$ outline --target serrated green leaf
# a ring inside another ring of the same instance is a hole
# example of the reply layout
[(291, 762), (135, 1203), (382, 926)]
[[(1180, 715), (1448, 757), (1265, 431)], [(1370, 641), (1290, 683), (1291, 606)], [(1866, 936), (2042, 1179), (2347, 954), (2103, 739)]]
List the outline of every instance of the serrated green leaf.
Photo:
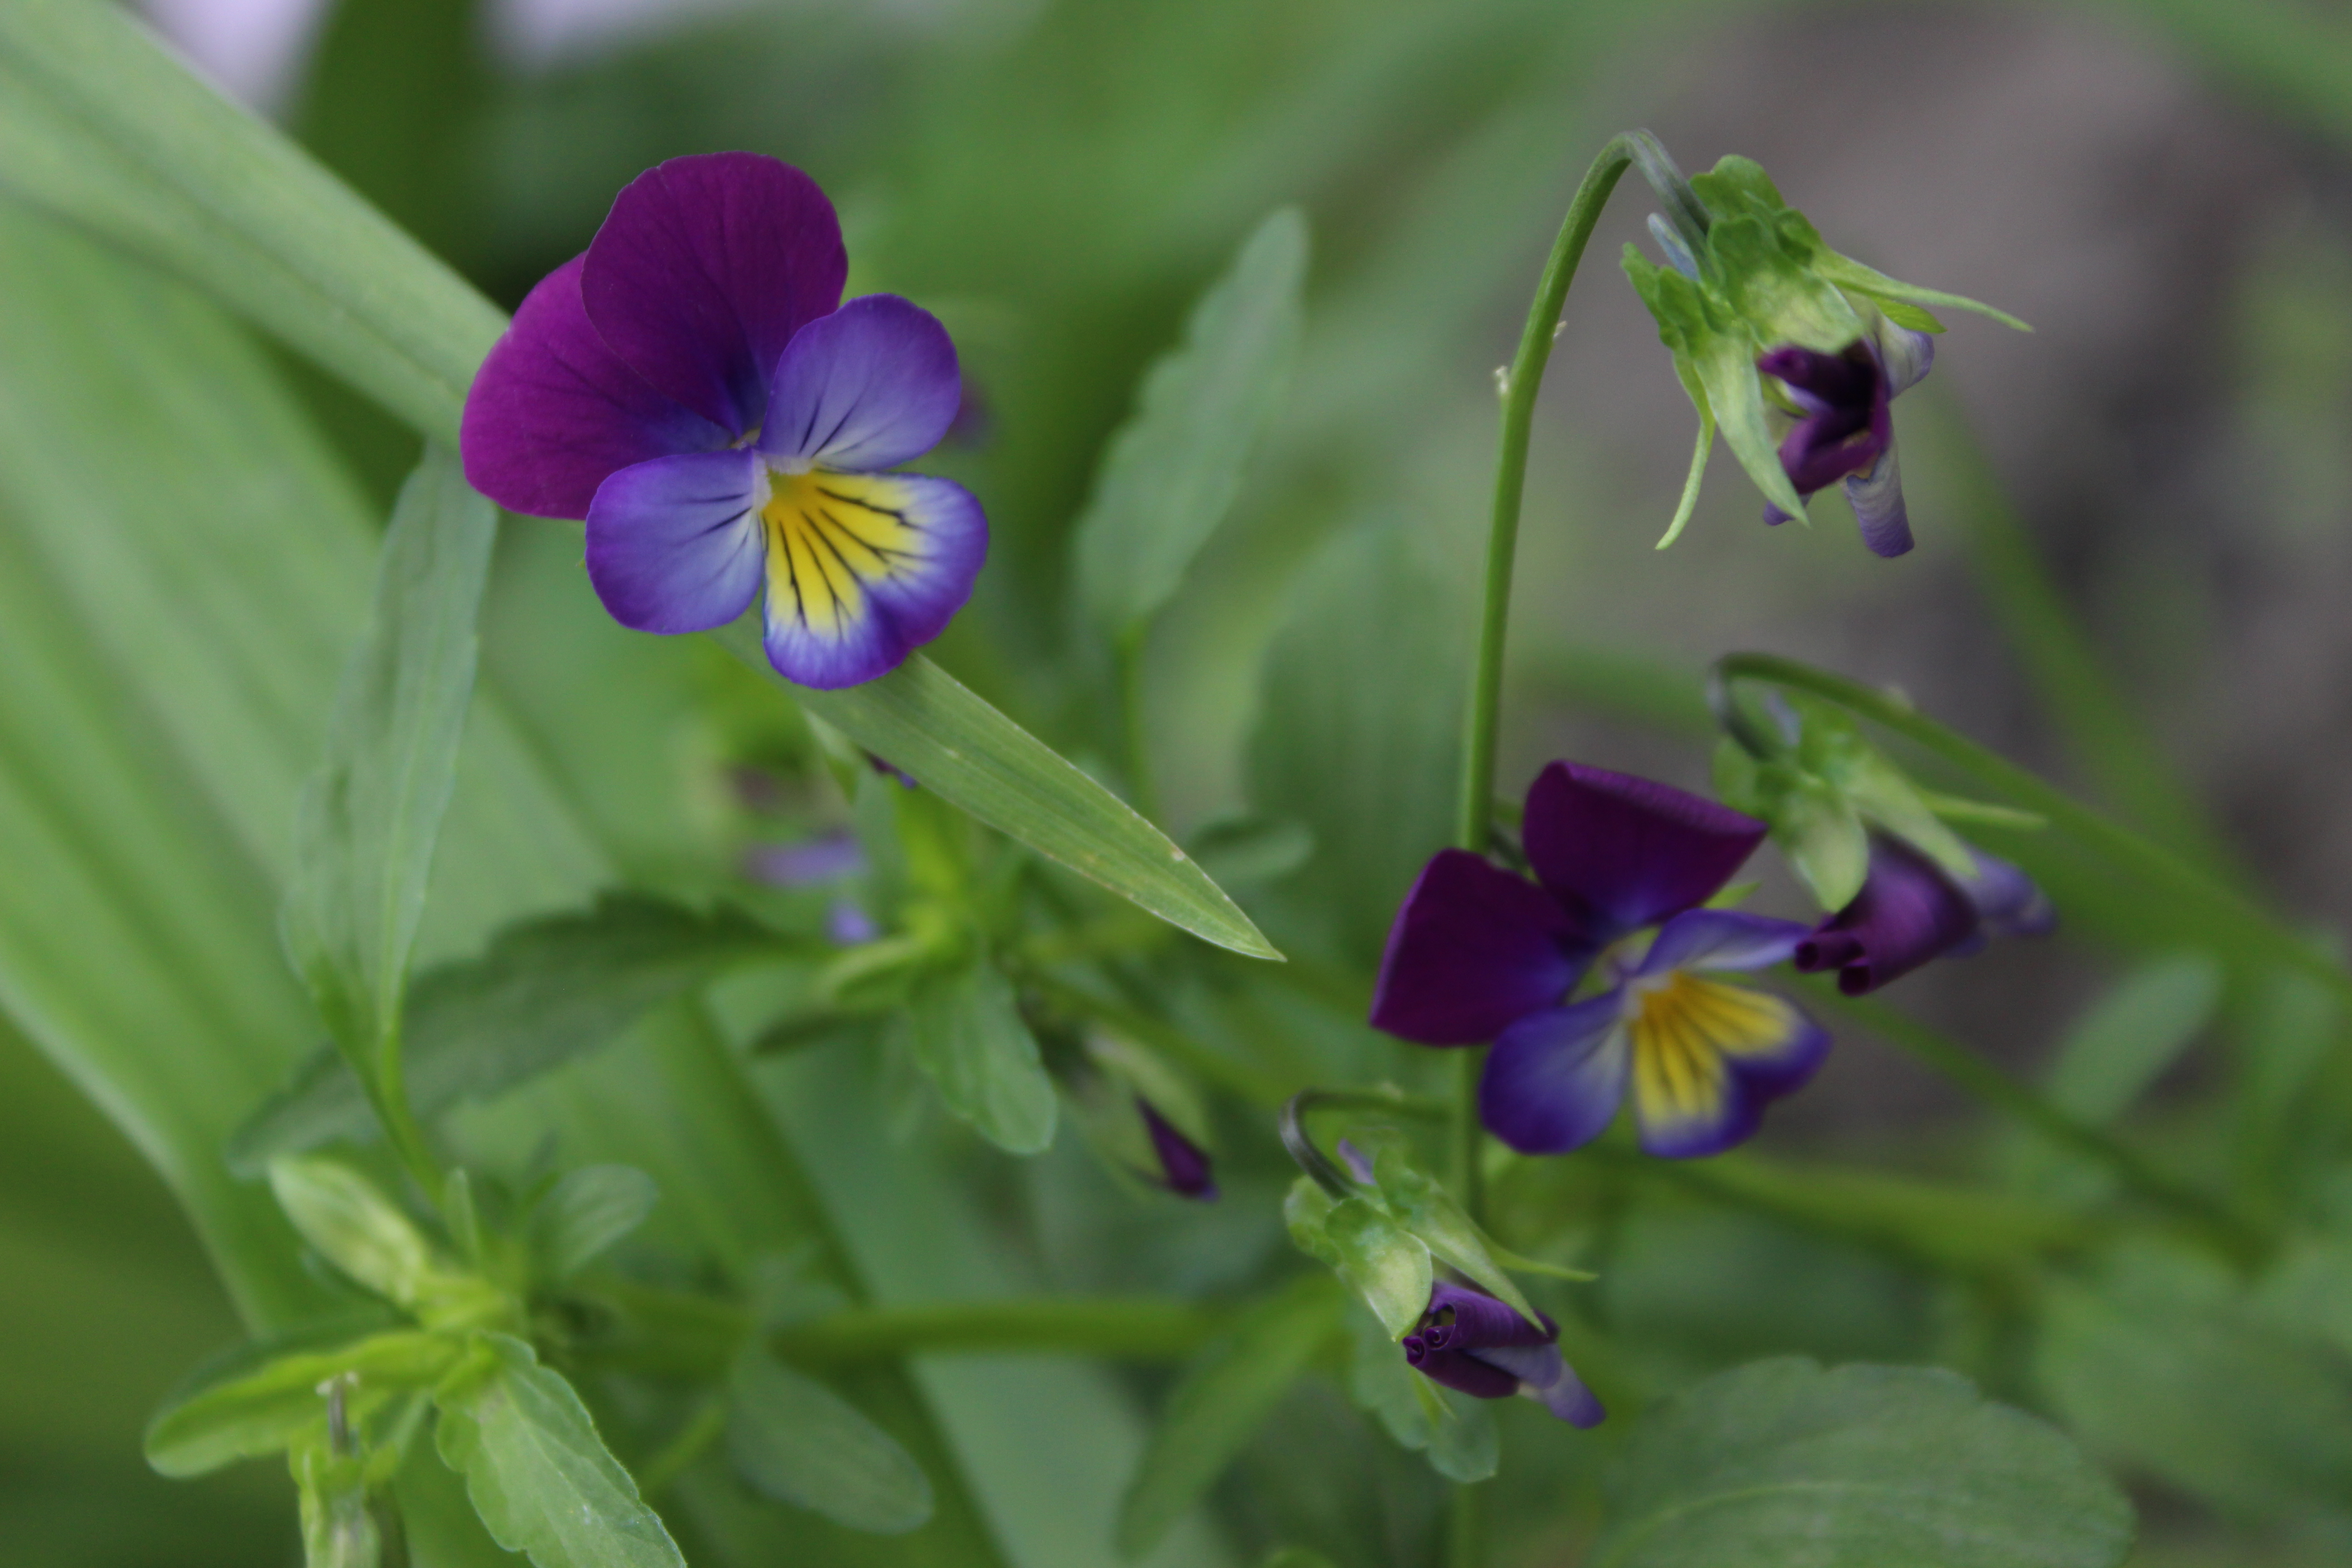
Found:
[(1360, 1294), (1391, 1336), (1401, 1337), (1411, 1330), (1428, 1308), (1433, 1277), (1430, 1247), (1406, 1230), (1376, 1199), (1353, 1196), (1333, 1205), (1322, 1226), (1340, 1277)]
[(1044, 1068), (1035, 1039), (1021, 1016), (1013, 986), (991, 963), (976, 959), (952, 972), (927, 976), (918, 984), (902, 1020), (918, 1060), (950, 1110), (1002, 1149), (1015, 1154), (1037, 1154), (1051, 1144), (1059, 1108), (1053, 1083)]
[(684, 1560), (656, 1513), (640, 1500), (634, 1480), (605, 1447), (576, 1391), (559, 1373), (540, 1364), (530, 1345), (505, 1334), (478, 1334), (468, 1362), (436, 1389), (436, 1445), (444, 1461), (465, 1477), (469, 1499), (492, 1537), (508, 1551), (525, 1552), (537, 1568), (684, 1568)]
[[(481, 957), (436, 968), (418, 977), (407, 1000), (404, 1057), (409, 1099), (420, 1115), (429, 1116), (464, 1100), (489, 1098), (617, 1039), (655, 1007), (702, 984), (732, 963), (787, 951), (790, 941), (724, 906), (707, 915), (650, 894), (608, 893), (590, 910), (527, 920), (500, 932)], [(242, 1127), (227, 1151), (234, 1169), (254, 1171), (276, 1155), (374, 1134), (373, 1118), (359, 1083), (331, 1047), (314, 1054)]]
[(1828, 1371), (1803, 1358), (1779, 1358), (1726, 1372), (1655, 1407), (1641, 1421), (1609, 1481), (1606, 1523), (1587, 1561), (1598, 1568), (2114, 1568), (2130, 1546), (2134, 1527), (2130, 1504), (2057, 1430), (2021, 1412), (1984, 1401), (1963, 1377), (1939, 1370), (1854, 1365)]
[(460, 1348), (446, 1338), (416, 1331), (395, 1331), (333, 1347), (289, 1352), (204, 1382), (173, 1398), (152, 1416), (143, 1438), (147, 1461), (161, 1474), (177, 1479), (202, 1475), (229, 1463), (284, 1450), (307, 1430), (324, 1431), (328, 1407), (320, 1385), (348, 1373), (352, 1379), (346, 1395), (347, 1417), (356, 1428), (401, 1390), (429, 1387), (447, 1372)]
[(1187, 323), (1184, 343), (1155, 363), (1144, 378), (1134, 414), (1111, 439), (1073, 539), (1080, 605), (1095, 627), (1114, 646), (1136, 636), (1176, 593), (1189, 566), (1233, 506), (1251, 451), (1279, 404), (1303, 330), (1302, 298), (1308, 250), (1307, 222), (1296, 208), (1284, 208), (1265, 219), (1242, 247), (1231, 267), (1201, 299)]
[(1122, 1500), (1116, 1540), (1120, 1555), (1132, 1562), (1150, 1553), (1170, 1529), (1230, 1465), (1299, 1375), (1335, 1340), (1340, 1329), (1340, 1300), (1327, 1279), (1310, 1276), (1301, 1279), (1245, 1313), (1229, 1335), (1203, 1352), (1175, 1387)]
[(407, 973), (442, 819), (455, 784), (457, 752), (474, 685), (478, 610), (496, 530), (495, 510), (467, 486), (455, 454), (430, 447), (401, 494), (383, 541), (372, 616), (338, 689), (323, 764), (304, 789), (297, 809), (294, 872), (285, 899), (283, 928), (289, 955), (310, 989), (331, 1035), (354, 1059), (369, 1060), (380, 1043), (397, 1037)]
[(753, 1348), (738, 1357), (729, 1374), (728, 1454), (738, 1475), (754, 1489), (779, 1501), (815, 1511), (853, 1531), (900, 1534), (925, 1524), (934, 1510), (931, 1486), (919, 1467), (890, 1436), (825, 1385)]
[(772, 678), (804, 709), (975, 817), (1206, 942), (1252, 957), (1279, 959), (1282, 955), (1185, 853), (1141, 816), (919, 654), (880, 679), (840, 690), (821, 691), (783, 683), (768, 664), (755, 627), (748, 618), (713, 635), (732, 652)]
[(335, 1160), (289, 1156), (271, 1163), (268, 1173), (271, 1187), (282, 1210), (310, 1247), (352, 1279), (402, 1307), (415, 1308), (438, 1272), (430, 1243), (409, 1217), (362, 1174)]
[(567, 1279), (641, 1225), (657, 1204), (660, 1193), (650, 1176), (628, 1165), (607, 1164), (582, 1167), (564, 1173), (533, 1210), (530, 1223), (530, 1244), (540, 1270), (551, 1281)]

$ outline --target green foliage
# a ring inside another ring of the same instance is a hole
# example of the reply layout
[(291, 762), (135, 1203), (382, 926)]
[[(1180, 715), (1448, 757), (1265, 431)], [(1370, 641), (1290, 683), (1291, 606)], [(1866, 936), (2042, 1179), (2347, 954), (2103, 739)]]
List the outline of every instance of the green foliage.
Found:
[(1404, 1227), (1375, 1194), (1336, 1199), (1304, 1175), (1294, 1183), (1285, 1205), (1285, 1217), (1294, 1244), (1333, 1268), (1360, 1296), (1392, 1338), (1401, 1338), (1417, 1323), (1429, 1304), (1433, 1275), (1430, 1247)]
[(1134, 413), (1111, 440), (1098, 469), (1092, 498), (1073, 530), (1078, 597), (1083, 613), (1109, 645), (1121, 647), (1139, 637), (1181, 586), (1192, 562), (1231, 510), (1254, 448), (1278, 407), (1300, 343), (1308, 244), (1306, 219), (1287, 207), (1265, 219), (1241, 248), (1230, 268), (1200, 300), (1187, 323), (1184, 344), (1157, 361), (1142, 382)]
[(1057, 1097), (1042, 1064), (1036, 1041), (1021, 1016), (1013, 986), (991, 963), (975, 956), (956, 968), (919, 980), (905, 1009), (903, 1027), (915, 1058), (936, 1088), (948, 1109), (999, 1147), (1016, 1154), (1037, 1154), (1051, 1144), (1057, 1118)]
[(646, 1173), (621, 1164), (576, 1167), (561, 1177), (534, 1208), (530, 1220), (530, 1246), (538, 1268), (546, 1279), (560, 1281), (569, 1278), (639, 1226), (653, 1210), (659, 1198), (658, 1188)]
[(1132, 1562), (1149, 1554), (1181, 1514), (1194, 1504), (1234, 1458), (1307, 1367), (1333, 1346), (1339, 1330), (1340, 1300), (1325, 1279), (1307, 1276), (1250, 1310), (1225, 1337), (1204, 1351), (1170, 1395), (1165, 1415), (1140, 1462), (1121, 1503), (1117, 1544), (1122, 1556)]
[(2138, 1246), (2105, 1259), (2091, 1279), (2053, 1291), (2036, 1355), (2035, 1374), (2059, 1413), (2094, 1447), (2231, 1511), (2333, 1521), (2340, 1532), (2352, 1519), (2352, 1388), (2336, 1289), (2351, 1280), (2337, 1255), (2317, 1249), (2304, 1253), (2252, 1292), (2207, 1258), (2167, 1248)]
[(267, 1346), (257, 1347), (215, 1375), (205, 1376), (166, 1403), (149, 1424), (144, 1445), (148, 1461), (159, 1473), (179, 1479), (205, 1474), (224, 1465), (284, 1451), (308, 1435), (325, 1438), (328, 1410), (320, 1388), (337, 1378), (349, 1379), (348, 1420), (360, 1427), (402, 1392), (429, 1388), (450, 1369), (460, 1351), (445, 1336), (401, 1329), (369, 1336), (331, 1349), (290, 1351), (271, 1356)]
[(2113, 1568), (2131, 1544), (2131, 1507), (2053, 1429), (2023, 1413), (1982, 1401), (1966, 1380), (1945, 1371), (1864, 1366), (1824, 1370), (1806, 1360), (1766, 1360), (1715, 1378), (1662, 1405), (1644, 1419), (1611, 1479), (1609, 1524), (1590, 1557), (1595, 1568), (1700, 1568), (1736, 1561), (1760, 1568), (1878, 1568), (1895, 1563), (1924, 1568)]
[(892, 1437), (824, 1385), (755, 1349), (738, 1356), (729, 1374), (726, 1444), (730, 1461), (745, 1483), (770, 1499), (819, 1513), (851, 1530), (896, 1535), (919, 1528), (931, 1517), (934, 1504), (930, 1485), (921, 1468)]
[(441, 825), (455, 783), (458, 745), (474, 688), (478, 616), (497, 524), (494, 509), (467, 486), (456, 454), (433, 447), (403, 489), (387, 530), (371, 617), (342, 680), (330, 721), (326, 759), (298, 803), (293, 870), (282, 921), (290, 958), (310, 988), (333, 1038), (362, 1070), (375, 1072), (374, 1052), (398, 1039), (408, 971)]
[[(731, 964), (793, 950), (790, 941), (727, 907), (704, 915), (660, 897), (615, 891), (584, 911), (534, 918), (504, 929), (480, 957), (438, 967), (419, 976), (407, 998), (404, 1057), (409, 1097), (420, 1114), (430, 1116), (464, 1100), (490, 1098), (616, 1040), (654, 1008), (705, 984)], [(289, 1081), (252, 1114), (228, 1148), (234, 1168), (257, 1171), (276, 1154), (310, 1149), (333, 1140), (368, 1138), (374, 1131), (366, 1097), (341, 1058), (331, 1048), (312, 1054)]]
[(466, 1360), (436, 1389), (436, 1442), (442, 1459), (466, 1477), (468, 1497), (492, 1537), (508, 1551), (524, 1552), (538, 1568), (682, 1568), (685, 1561), (658, 1516), (640, 1500), (634, 1480), (606, 1449), (580, 1395), (562, 1376), (541, 1364), (531, 1347), (506, 1334), (478, 1335)]

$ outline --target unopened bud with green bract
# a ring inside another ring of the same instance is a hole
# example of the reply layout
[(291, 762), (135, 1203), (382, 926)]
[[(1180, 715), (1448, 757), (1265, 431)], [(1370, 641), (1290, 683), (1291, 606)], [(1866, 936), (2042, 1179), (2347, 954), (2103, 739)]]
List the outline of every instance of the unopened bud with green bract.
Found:
[[(1659, 268), (1629, 243), (1623, 268), (1653, 315), (1700, 419), (1700, 434), (1684, 492), (1661, 549), (1678, 535), (1695, 509), (1700, 479), (1717, 428), (1773, 509), (1790, 517), (1804, 516), (1803, 494), (1775, 437), (1774, 423), (1802, 426), (1793, 415), (1820, 413), (1794, 384), (1766, 374), (1759, 362), (1790, 353), (1832, 361), (1853, 357), (1875, 378), (1877, 419), (1884, 421), (1884, 401), (1925, 373), (1927, 345), (1915, 335), (1943, 331), (1929, 305), (1978, 311), (2023, 331), (2024, 322), (1975, 300), (1901, 282), (1832, 250), (1803, 215), (1788, 206), (1759, 164), (1731, 155), (1668, 202), (1676, 222), (1653, 226), (1673, 265)], [(1865, 536), (1882, 555), (1909, 548), (1894, 474), (1891, 435), (1858, 428), (1840, 437), (1879, 468), (1892, 493), (1891, 535), (1875, 538), (1865, 517)]]
[(1715, 761), (1716, 791), (1725, 804), (1766, 821), (1774, 840), (1824, 910), (1839, 910), (1859, 894), (1868, 871), (1870, 832), (1879, 830), (1905, 840), (1952, 877), (1965, 879), (1976, 875), (1975, 853), (1938, 816), (1926, 795), (1905, 773), (1868, 742), (1847, 714), (1831, 705), (1798, 697), (1777, 715), (1787, 745), (1769, 757), (1758, 758), (1731, 738), (1720, 742)]

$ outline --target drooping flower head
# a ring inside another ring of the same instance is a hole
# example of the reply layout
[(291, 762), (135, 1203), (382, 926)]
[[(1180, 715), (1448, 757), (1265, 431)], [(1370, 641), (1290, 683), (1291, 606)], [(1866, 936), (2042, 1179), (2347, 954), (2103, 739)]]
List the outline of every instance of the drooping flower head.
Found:
[(1557, 1345), (1558, 1326), (1547, 1316), (1533, 1324), (1503, 1302), (1474, 1288), (1441, 1281), (1433, 1286), (1429, 1305), (1417, 1326), (1401, 1342), (1409, 1364), (1434, 1382), (1478, 1398), (1496, 1399), (1525, 1394), (1545, 1406), (1552, 1415), (1582, 1429), (1597, 1426), (1606, 1417), (1603, 1406), (1564, 1360)]
[(1766, 499), (1769, 523), (1802, 514), (1804, 498), (1842, 479), (1868, 547), (1884, 557), (1912, 549), (1888, 405), (1927, 374), (1933, 361), (1932, 334), (1944, 330), (1927, 306), (1976, 310), (2023, 331), (2023, 322), (1970, 300), (1900, 282), (1832, 250), (1752, 160), (1727, 156), (1712, 172), (1685, 181), (1658, 149), (1643, 163), (1674, 217), (1651, 222), (1669, 265), (1658, 268), (1629, 244), (1624, 268), (1655, 320), (1702, 425), (1681, 505), (1660, 547), (1675, 539), (1695, 510), (1701, 476), (1717, 428)]
[[(1548, 766), (1528, 792), (1522, 826), (1534, 883), (1460, 849), (1443, 851), (1429, 863), (1400, 910), (1383, 960), (1370, 1019), (1377, 1027), (1423, 1045), (1495, 1044), (1480, 1088), (1481, 1119), (1500, 1140), (1527, 1153), (1566, 1152), (1600, 1134), (1630, 1092), (1643, 1146), (1656, 1155), (1691, 1156), (1719, 1152), (1753, 1133), (1764, 1104), (1806, 1082), (1828, 1050), (1829, 1036), (1785, 999), (1706, 975), (1760, 969), (1788, 959), (1809, 931), (1798, 923), (1705, 907), (1764, 838), (1764, 823), (1664, 784), (1565, 762)], [(1597, 994), (1575, 997), (1590, 973), (1602, 981)]]
[(631, 628), (669, 634), (713, 629), (738, 617), (765, 590), (765, 650), (780, 673), (803, 685), (831, 689), (878, 678), (939, 634), (969, 596), (987, 549), (987, 523), (976, 500), (950, 480), (889, 471), (930, 449), (950, 427), (961, 404), (960, 366), (946, 331), (922, 309), (890, 294), (840, 300), (847, 263), (833, 206), (809, 176), (770, 157), (731, 153), (677, 158), (646, 173), (623, 191), (588, 248), (535, 287), (476, 378), (466, 406), (460, 443), (469, 482), (514, 511), (586, 520), (588, 575), (610, 614)]
[(1802, 973), (1835, 971), (1840, 990), (1850, 996), (1873, 991), (1937, 958), (1967, 956), (1983, 949), (1990, 935), (2040, 936), (2054, 929), (2057, 916), (2047, 898), (2020, 868), (1969, 847), (1975, 862), (1974, 875), (1956, 878), (1905, 840), (1881, 832), (1871, 837), (1868, 871), (1861, 889), (1848, 904), (1824, 919), (1794, 952), (1794, 966)]

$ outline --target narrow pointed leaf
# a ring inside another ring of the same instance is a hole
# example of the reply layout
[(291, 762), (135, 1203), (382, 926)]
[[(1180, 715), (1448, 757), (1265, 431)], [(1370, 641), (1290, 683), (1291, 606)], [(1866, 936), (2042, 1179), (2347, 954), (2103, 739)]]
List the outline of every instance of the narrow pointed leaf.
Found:
[(224, 1376), (203, 1381), (173, 1399), (152, 1418), (143, 1441), (148, 1462), (161, 1474), (177, 1479), (204, 1474), (228, 1463), (283, 1450), (299, 1435), (315, 1427), (323, 1434), (327, 1411), (319, 1385), (340, 1375), (354, 1374), (346, 1409), (356, 1425), (400, 1390), (429, 1387), (449, 1369), (458, 1346), (439, 1336), (404, 1329), (323, 1349), (289, 1351), (254, 1365), (237, 1364)]
[[(808, 710), (973, 816), (1203, 940), (1248, 956), (1278, 960), (1282, 955), (1202, 870), (1148, 820), (919, 654), (880, 679), (841, 690), (819, 691), (778, 681)], [(747, 619), (714, 635), (746, 662), (772, 674), (751, 623)]]
[(525, 1552), (537, 1568), (684, 1568), (684, 1560), (658, 1516), (639, 1499), (634, 1479), (605, 1447), (576, 1391), (560, 1374), (539, 1363), (531, 1347), (508, 1335), (478, 1335), (473, 1359), (436, 1391), (436, 1442), (442, 1459), (466, 1478), (469, 1499), (492, 1537), (508, 1551)]
[(1135, 412), (1111, 440), (1074, 538), (1080, 603), (1091, 622), (1113, 644), (1133, 636), (1175, 595), (1191, 563), (1231, 510), (1256, 440), (1278, 406), (1304, 327), (1302, 303), (1308, 245), (1306, 220), (1296, 208), (1284, 208), (1264, 221), (1192, 312), (1182, 345), (1157, 361), (1144, 378)]
[(297, 813), (295, 870), (283, 913), (287, 945), (332, 1033), (347, 1051), (366, 1052), (398, 1032), (402, 997), (440, 826), (455, 784), (457, 752), (475, 681), (476, 624), (496, 527), (496, 511), (466, 484), (455, 455), (430, 448), (404, 488), (384, 540), (371, 623), (344, 673), (331, 719), (325, 763), (304, 790)]
[(850, 1529), (875, 1533), (899, 1534), (925, 1524), (934, 1510), (931, 1488), (922, 1470), (898, 1443), (851, 1404), (806, 1374), (780, 1363), (756, 1347), (740, 1356), (730, 1372), (727, 1448), (737, 1473), (749, 1486), (775, 1500), (815, 1511)]
[[(731, 964), (788, 950), (789, 941), (728, 908), (705, 914), (649, 894), (609, 893), (590, 910), (523, 921), (501, 932), (483, 955), (422, 973), (411, 989), (403, 1031), (407, 1092), (419, 1115), (429, 1116), (461, 1100), (489, 1098), (617, 1039), (655, 1007), (698, 986)], [(257, 1172), (272, 1158), (340, 1139), (371, 1139), (376, 1132), (365, 1095), (340, 1054), (327, 1047), (305, 1061), (288, 1083), (254, 1112), (228, 1147), (232, 1167)]]

